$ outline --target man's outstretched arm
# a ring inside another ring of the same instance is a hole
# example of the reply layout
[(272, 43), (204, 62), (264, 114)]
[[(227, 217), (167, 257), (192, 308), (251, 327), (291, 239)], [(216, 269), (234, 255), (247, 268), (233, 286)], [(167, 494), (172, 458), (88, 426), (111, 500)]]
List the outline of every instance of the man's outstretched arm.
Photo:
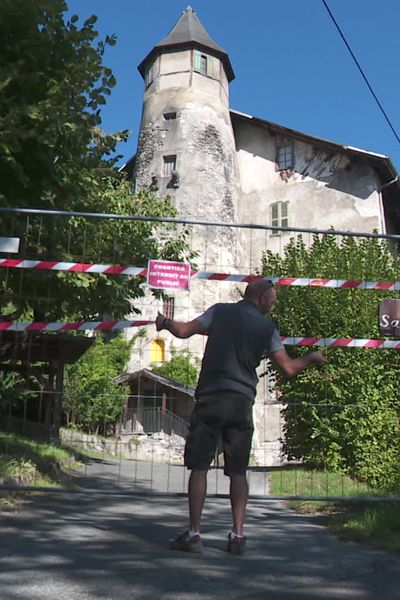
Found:
[(207, 332), (206, 328), (202, 325), (200, 321), (196, 319), (188, 322), (180, 322), (167, 318), (164, 314), (158, 313), (157, 317), (155, 322), (157, 331), (167, 330), (175, 336), (175, 337), (184, 339), (196, 334), (206, 334)]
[(326, 356), (320, 351), (315, 351), (298, 358), (291, 358), (288, 354), (285, 349), (270, 354), (270, 357), (275, 367), (281, 372), (288, 377), (294, 377), (309, 366), (321, 366), (327, 363)]

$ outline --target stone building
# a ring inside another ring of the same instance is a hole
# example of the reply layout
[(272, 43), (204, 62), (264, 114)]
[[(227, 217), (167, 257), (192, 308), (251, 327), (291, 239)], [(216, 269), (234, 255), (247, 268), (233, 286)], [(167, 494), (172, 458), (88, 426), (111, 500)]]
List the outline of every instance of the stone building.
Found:
[[(166, 37), (153, 47), (138, 67), (144, 82), (144, 100), (137, 154), (124, 165), (137, 190), (149, 186), (161, 197), (171, 196), (181, 216), (206, 221), (287, 227), (329, 229), (351, 231), (400, 233), (400, 188), (396, 171), (388, 157), (321, 139), (229, 109), (229, 84), (234, 78), (234, 72), (227, 53), (212, 40), (192, 8), (188, 7)], [(281, 251), (291, 234), (283, 230), (254, 231), (217, 227), (196, 227), (192, 243), (199, 254), (198, 267), (207, 271), (254, 273), (260, 265), (261, 254), (264, 250)], [(228, 284), (216, 291), (216, 283), (193, 283), (190, 297), (171, 295), (170, 308), (175, 302), (175, 318), (192, 318), (213, 302), (238, 298), (238, 288)], [(131, 370), (143, 368), (152, 361), (168, 358), (169, 336), (160, 335), (151, 340), (142, 341), (132, 359)], [(142, 311), (153, 319), (160, 302), (149, 299)], [(261, 383), (258, 401), (263, 407), (269, 386)], [(190, 350), (199, 354), (205, 341), (190, 340)], [(266, 416), (263, 408), (258, 418), (271, 423), (277, 421)], [(172, 340), (175, 348), (180, 348), (180, 341)]]
[(138, 67), (145, 84), (143, 110), (137, 154), (124, 165), (138, 189), (154, 184), (160, 197), (172, 195), (181, 215), (205, 220), (316, 228), (329, 228), (364, 231), (397, 232), (400, 225), (400, 187), (396, 170), (388, 157), (315, 137), (229, 109), (229, 83), (235, 78), (228, 54), (210, 38), (194, 11), (188, 6), (168, 35), (151, 50)]

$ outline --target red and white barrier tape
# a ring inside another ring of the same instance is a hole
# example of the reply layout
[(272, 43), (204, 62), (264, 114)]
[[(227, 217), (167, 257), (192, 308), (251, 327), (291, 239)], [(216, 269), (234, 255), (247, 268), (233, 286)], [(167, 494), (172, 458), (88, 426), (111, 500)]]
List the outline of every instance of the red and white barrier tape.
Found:
[(306, 337), (281, 336), (281, 340), (284, 345), (297, 346), (303, 346), (332, 347), (362, 348), (381, 349), (395, 349), (400, 350), (400, 340), (365, 339), (347, 338), (328, 338)]
[(96, 264), (56, 261), (21, 260), (17, 259), (0, 259), (0, 267), (27, 269), (40, 270), (66, 271), (82, 273), (104, 273), (110, 275), (116, 275), (147, 276), (147, 269), (142, 267), (126, 266), (103, 264)]
[[(145, 326), (154, 324), (154, 321), (146, 320), (115, 320), (111, 321), (62, 322), (30, 322), (0, 321), (0, 331), (56, 332), (61, 331), (102, 331), (119, 330), (128, 328)], [(396, 349), (400, 350), (400, 340), (359, 339), (351, 338), (328, 338), (306, 337), (281, 336), (281, 340), (284, 345), (293, 346), (341, 347), (371, 348), (374, 349)]]
[(19, 332), (23, 331), (34, 332), (47, 332), (70, 331), (100, 331), (119, 330), (127, 328), (144, 326), (155, 323), (154, 321), (144, 320), (136, 320), (132, 321), (126, 320), (114, 320), (112, 321), (102, 321), (72, 322), (27, 322), (5, 321), (0, 321), (0, 331), (14, 331)]
[[(90, 274), (103, 273), (109, 275), (122, 275), (147, 277), (147, 268), (140, 267), (103, 264), (96, 264), (56, 261), (47, 261), (8, 259), (0, 259), (0, 267), (40, 270), (65, 271)], [(372, 281), (319, 278), (279, 277), (271, 277), (267, 276), (264, 278), (273, 281), (276, 286), (314, 287), (373, 290), (400, 291), (400, 282)], [(211, 281), (248, 282), (259, 276), (252, 274), (233, 274), (203, 271), (191, 271), (191, 279), (209, 280)]]
[[(320, 278), (280, 277), (264, 276), (264, 279), (271, 280), (277, 286), (290, 286), (307, 287), (352, 289), (396, 291), (400, 291), (400, 282), (384, 282), (357, 280), (348, 280)], [(197, 279), (240, 282), (248, 282), (259, 276), (255, 275), (226, 274), (220, 273), (213, 273), (202, 271), (192, 273), (192, 278)]]

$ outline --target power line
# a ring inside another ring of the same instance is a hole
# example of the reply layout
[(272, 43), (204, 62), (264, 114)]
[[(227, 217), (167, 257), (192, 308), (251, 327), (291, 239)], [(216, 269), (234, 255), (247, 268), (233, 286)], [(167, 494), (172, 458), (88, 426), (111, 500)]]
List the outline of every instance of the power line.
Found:
[(342, 39), (354, 61), (365, 82), (369, 89), (379, 108), (393, 133), (399, 143), (400, 143), (400, 138), (390, 120), (381, 103), (376, 95), (365, 74), (362, 68), (354, 54), (341, 29), (334, 17), (328, 5), (326, 0), (322, 0), (322, 1), (329, 15), (337, 29)]

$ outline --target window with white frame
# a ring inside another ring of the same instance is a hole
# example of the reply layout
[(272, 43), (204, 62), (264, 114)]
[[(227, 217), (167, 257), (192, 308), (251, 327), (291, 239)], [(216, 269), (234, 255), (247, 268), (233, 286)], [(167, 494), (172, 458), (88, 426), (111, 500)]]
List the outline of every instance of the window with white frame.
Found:
[(213, 61), (212, 57), (198, 51), (195, 51), (194, 58), (194, 70), (199, 73), (206, 75), (211, 76), (213, 71)]
[(281, 145), (277, 146), (276, 153), (276, 161), (278, 170), (291, 169), (294, 167), (294, 155), (293, 146), (290, 144)]
[(176, 155), (171, 155), (169, 156), (164, 156), (163, 158), (164, 162), (163, 169), (163, 176), (165, 177), (169, 177), (169, 179), (172, 175), (172, 170), (173, 172), (176, 168)]
[[(289, 227), (289, 202), (279, 201), (271, 204), (271, 225), (277, 227)], [(282, 232), (273, 230), (271, 235), (278, 235)]]

